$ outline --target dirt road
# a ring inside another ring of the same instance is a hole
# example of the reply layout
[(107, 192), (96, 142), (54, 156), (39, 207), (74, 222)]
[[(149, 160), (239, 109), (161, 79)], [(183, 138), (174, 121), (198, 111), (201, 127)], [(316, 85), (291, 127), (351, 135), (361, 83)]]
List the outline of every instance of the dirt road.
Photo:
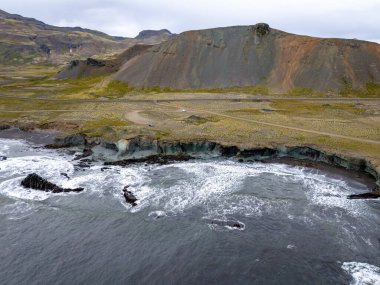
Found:
[(58, 102), (88, 103), (146, 103), (148, 102), (153, 103), (176, 102), (208, 101), (229, 101), (252, 102), (260, 102), (265, 101), (269, 102), (274, 101), (298, 101), (296, 100), (305, 101), (349, 101), (347, 102), (356, 101), (380, 101), (380, 98), (344, 98), (340, 97), (318, 98), (299, 98), (295, 97), (287, 98), (260, 97), (243, 98), (231, 97), (220, 98), (216, 97), (204, 98), (175, 98), (153, 99), (69, 99), (47, 98), (38, 98), (40, 97), (33, 98), (16, 96), (0, 95), (0, 99), (13, 99), (35, 101)]
[[(373, 140), (347, 136), (333, 133), (318, 131), (289, 126), (281, 124), (265, 122), (257, 120), (250, 119), (244, 118), (223, 114), (216, 112), (203, 110), (199, 110), (186, 108), (187, 112), (192, 112), (198, 114), (210, 114), (218, 116), (252, 123), (268, 126), (291, 130), (320, 135), (339, 138), (363, 143), (367, 143), (380, 145), (380, 141)], [(161, 103), (156, 103), (159, 105), (178, 109), (178, 106), (173, 106)]]

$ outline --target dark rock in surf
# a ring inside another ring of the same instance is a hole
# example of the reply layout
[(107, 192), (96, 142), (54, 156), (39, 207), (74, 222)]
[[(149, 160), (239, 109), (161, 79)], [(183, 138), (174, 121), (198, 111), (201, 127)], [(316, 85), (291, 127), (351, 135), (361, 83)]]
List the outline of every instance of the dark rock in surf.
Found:
[(83, 154), (78, 155), (73, 159), (76, 160), (77, 160), (85, 158), (91, 156), (93, 153), (92, 149), (88, 148), (85, 148), (82, 153)]
[(91, 159), (81, 159), (81, 161), (80, 159), (76, 165), (75, 163), (75, 167), (78, 168), (90, 168), (92, 165), (94, 161)]
[(84, 188), (74, 188), (76, 189), (64, 188), (60, 187), (50, 182), (38, 175), (34, 173), (33, 174), (29, 174), (25, 179), (20, 182), (23, 187), (42, 191), (55, 193), (68, 192), (80, 192), (84, 190)]
[(7, 158), (6, 156), (0, 156), (0, 161), (4, 161), (8, 159)]
[(132, 204), (130, 205), (134, 206), (138, 205), (136, 203), (137, 199), (132, 192), (128, 190), (128, 187), (130, 186), (125, 186), (123, 190), (123, 195), (127, 203)]
[(174, 162), (178, 162), (187, 161), (193, 158), (189, 155), (183, 154), (179, 154), (177, 155), (153, 155), (145, 157), (139, 158), (135, 158), (118, 161), (110, 162), (105, 162), (104, 165), (110, 165), (127, 166), (133, 164), (139, 163), (156, 164), (162, 165)]
[(228, 227), (230, 228), (243, 230), (245, 227), (246, 226), (242, 223), (238, 221), (232, 220), (228, 220), (210, 219), (205, 219), (207, 224), (220, 226), (223, 227)]
[(70, 178), (67, 173), (60, 173), (60, 175), (67, 178), (67, 179), (71, 179)]
[(353, 194), (348, 196), (347, 198), (350, 199), (375, 199), (380, 198), (380, 189), (379, 187), (375, 187), (372, 192), (368, 192), (360, 194)]

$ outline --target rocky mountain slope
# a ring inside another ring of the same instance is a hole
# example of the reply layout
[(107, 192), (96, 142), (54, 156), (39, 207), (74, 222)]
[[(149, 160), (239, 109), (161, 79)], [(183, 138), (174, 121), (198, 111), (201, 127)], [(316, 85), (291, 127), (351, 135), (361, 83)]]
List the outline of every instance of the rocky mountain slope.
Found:
[(151, 45), (137, 44), (129, 48), (128, 48), (120, 54), (114, 58), (108, 59), (100, 59), (88, 58), (85, 60), (73, 60), (63, 69), (56, 75), (56, 79), (77, 79), (83, 77), (103, 75), (111, 74), (117, 72), (124, 63), (133, 58), (145, 52), (149, 48), (153, 46)]
[(99, 54), (122, 50), (129, 45), (126, 38), (110, 36), (104, 33), (92, 30), (76, 27), (72, 28), (51, 26), (35, 19), (23, 17), (18, 15), (10, 14), (4, 11), (0, 10), (0, 63), (7, 64), (13, 64), (34, 63), (47, 61), (55, 63), (64, 62), (71, 58), (76, 58), (87, 57)]
[(297, 87), (311, 88), (319, 91), (341, 90), (349, 86), (356, 88), (360, 87), (367, 83), (380, 84), (380, 44), (358, 40), (318, 38), (291, 34), (270, 28), (267, 24), (258, 24), (251, 26), (240, 26), (184, 32), (174, 38), (155, 46), (138, 56), (126, 62), (114, 76), (114, 79), (126, 82), (131, 86), (142, 87), (150, 87), (157, 86), (181, 89), (196, 88), (219, 88), (235, 86), (247, 86), (264, 85), (276, 90), (284, 91)]

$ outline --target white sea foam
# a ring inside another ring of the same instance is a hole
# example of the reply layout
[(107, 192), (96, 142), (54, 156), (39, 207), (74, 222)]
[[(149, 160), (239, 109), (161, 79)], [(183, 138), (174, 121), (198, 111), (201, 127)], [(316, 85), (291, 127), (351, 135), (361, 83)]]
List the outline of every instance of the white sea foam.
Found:
[(342, 266), (342, 269), (347, 273), (352, 276), (352, 280), (351, 285), (380, 285), (380, 268), (366, 263), (352, 262), (344, 262)]
[[(305, 194), (307, 198), (312, 205), (320, 206), (330, 208), (339, 208), (345, 211), (352, 216), (360, 216), (363, 214), (368, 212), (365, 201), (358, 201), (347, 199), (347, 196), (358, 191), (358, 190), (349, 186), (346, 181), (328, 176), (322, 173), (317, 173), (301, 167), (294, 167), (283, 165), (286, 169), (282, 168), (278, 175), (282, 176), (285, 180), (289, 180), (304, 185)], [(368, 191), (363, 184), (361, 191)], [(276, 164), (271, 166), (277, 166)]]
[[(154, 165), (147, 166), (141, 165), (131, 166), (126, 168), (113, 166), (103, 171), (100, 164), (92, 166), (84, 171), (76, 171), (71, 156), (44, 149), (32, 150), (30, 145), (25, 141), (11, 140), (5, 140), (1, 146), (0, 151), (6, 155), (11, 154), (20, 149), (26, 151), (25, 156), (10, 157), (0, 163), (0, 194), (16, 199), (33, 200), (43, 200), (55, 194), (25, 189), (19, 186), (21, 179), (30, 173), (34, 172), (54, 183), (66, 188), (84, 187), (86, 192), (96, 193), (100, 196), (111, 194), (131, 212), (138, 212), (147, 207), (150, 212), (163, 211), (168, 215), (176, 215), (181, 214), (190, 209), (201, 209), (205, 217), (226, 218), (237, 215), (250, 216), (258, 216), (276, 211), (283, 213), (292, 205), (292, 201), (288, 199), (270, 199), (247, 192), (239, 193), (247, 178), (252, 180), (264, 178), (268, 175), (276, 176), (285, 183), (289, 182), (303, 185), (307, 200), (311, 205), (340, 208), (354, 215), (361, 214), (366, 211), (366, 202), (347, 200), (346, 195), (355, 192), (345, 181), (325, 176), (319, 172), (307, 170), (301, 167), (294, 167), (282, 164), (271, 164), (253, 163), (247, 164), (239, 163), (229, 160), (193, 161), (160, 166)], [(137, 206), (133, 207), (125, 203), (121, 190), (127, 185), (138, 200)], [(305, 215), (302, 219), (312, 222), (313, 217)], [(302, 218), (288, 213), (289, 219), (297, 219)], [(62, 173), (68, 174), (69, 179), (62, 177)]]
[(20, 184), (22, 179), (31, 173), (36, 173), (54, 183), (59, 184), (62, 180), (61, 173), (66, 173), (70, 175), (74, 172), (74, 167), (71, 163), (60, 157), (44, 156), (25, 156), (21, 157), (12, 157), (0, 163), (0, 179), (8, 179), (0, 183), (0, 194), (16, 199), (37, 200), (45, 200), (52, 194), (41, 191), (23, 188)]
[(148, 216), (154, 218), (154, 219), (158, 219), (166, 216), (166, 213), (163, 211), (161, 211), (157, 210), (159, 211), (154, 211), (149, 213)]
[(70, 175), (74, 172), (74, 166), (69, 162), (64, 159), (59, 157), (43, 156), (26, 156), (22, 157), (9, 158), (6, 160), (1, 162), (0, 169), (0, 175), (6, 177), (18, 175), (27, 175), (34, 172), (42, 176), (50, 177), (50, 178), (59, 182), (61, 178), (61, 173), (66, 173)]
[[(206, 210), (205, 216), (225, 217), (237, 214), (248, 216), (257, 216), (280, 209), (284, 210), (291, 206), (291, 202), (283, 200), (273, 200), (261, 198), (256, 195), (235, 193), (240, 190), (245, 178), (269, 174), (277, 176), (285, 182), (290, 181), (303, 185), (306, 197), (310, 204), (320, 206), (332, 208), (340, 208), (355, 216), (361, 214), (366, 211), (366, 204), (349, 200), (345, 197), (356, 190), (349, 187), (345, 181), (329, 177), (319, 172), (307, 170), (301, 167), (294, 167), (282, 164), (242, 164), (227, 160), (225, 161), (209, 161), (185, 162), (172, 165), (152, 166), (147, 172), (145, 167), (136, 168), (139, 177), (144, 177), (139, 183), (135, 183), (131, 190), (139, 200), (137, 207), (132, 208), (132, 212), (137, 212), (146, 207), (161, 209), (168, 213), (179, 214), (191, 208), (202, 208)], [(178, 174), (178, 178), (176, 182), (168, 186), (164, 186), (159, 183), (151, 183), (153, 178), (150, 171), (158, 171), (171, 173), (174, 177)], [(181, 176), (181, 172), (187, 173)], [(291, 219), (295, 217), (290, 214)]]
[(27, 142), (22, 140), (6, 139), (4, 139), (0, 138), (0, 155), (4, 156), (8, 156), (11, 152), (13, 150), (24, 151), (29, 148), (29, 146)]
[[(252, 195), (242, 194), (236, 194), (241, 188), (243, 182), (246, 177), (253, 177), (265, 172), (271, 171), (271, 167), (260, 164), (256, 167), (252, 165), (237, 164), (231, 161), (216, 161), (204, 162), (195, 162), (179, 163), (174, 165), (154, 166), (150, 170), (157, 171), (170, 172), (174, 177), (179, 173), (184, 173), (183, 178), (179, 178), (173, 185), (164, 186), (159, 183), (150, 183), (154, 177), (150, 175), (151, 171), (144, 171), (139, 174), (140, 177), (144, 177), (140, 183), (136, 183), (129, 189), (135, 194), (138, 199), (138, 205), (130, 210), (135, 213), (146, 207), (163, 209), (165, 212), (173, 214), (180, 214), (189, 209), (194, 208), (201, 208), (205, 209), (205, 216), (224, 217), (236, 214), (236, 213), (247, 216), (258, 216), (265, 212), (277, 207), (281, 202), (284, 206), (287, 202), (266, 201)], [(141, 171), (141, 167), (137, 170)]]

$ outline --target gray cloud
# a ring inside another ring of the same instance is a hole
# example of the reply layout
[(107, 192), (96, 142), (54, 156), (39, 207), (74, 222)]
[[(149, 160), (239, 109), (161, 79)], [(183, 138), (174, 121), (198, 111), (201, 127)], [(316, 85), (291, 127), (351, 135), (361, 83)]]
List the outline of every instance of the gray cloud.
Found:
[(325, 37), (357, 38), (368, 40), (380, 41), (380, 18), (377, 13), (380, 9), (380, 0), (363, 0), (359, 2), (355, 0), (321, 0), (317, 1), (307, 0), (268, 0), (264, 1), (248, 0), (205, 0), (201, 1), (165, 0), (102, 0), (35, 0), (31, 1), (19, 0), (13, 0), (1, 4), (0, 8), (10, 12), (36, 18), (50, 24), (62, 26), (80, 26), (103, 31), (109, 34), (134, 37), (140, 30), (165, 28), (177, 33), (188, 30), (235, 25), (250, 25), (259, 22), (266, 22), (275, 28), (294, 33)]

